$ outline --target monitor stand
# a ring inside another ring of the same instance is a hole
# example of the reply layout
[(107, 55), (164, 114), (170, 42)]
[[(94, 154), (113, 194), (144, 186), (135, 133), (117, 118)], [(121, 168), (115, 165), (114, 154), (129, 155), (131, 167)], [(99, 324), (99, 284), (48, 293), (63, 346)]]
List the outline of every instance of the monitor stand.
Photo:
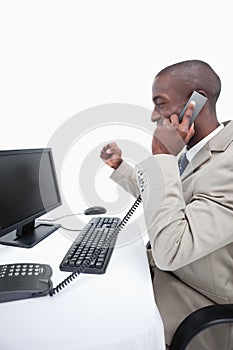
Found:
[(19, 247), (26, 248), (31, 248), (62, 226), (59, 224), (40, 224), (36, 226), (35, 227), (35, 222), (33, 219), (33, 221), (17, 229), (12, 231), (5, 235), (1, 237), (0, 238), (0, 244)]

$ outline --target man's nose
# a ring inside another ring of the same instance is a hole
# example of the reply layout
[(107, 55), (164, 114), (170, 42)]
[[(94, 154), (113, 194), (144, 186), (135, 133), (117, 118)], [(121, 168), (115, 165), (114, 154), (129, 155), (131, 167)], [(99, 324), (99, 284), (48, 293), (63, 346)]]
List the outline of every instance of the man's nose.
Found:
[(152, 122), (156, 122), (162, 118), (162, 116), (155, 110), (154, 109), (151, 115), (151, 120)]

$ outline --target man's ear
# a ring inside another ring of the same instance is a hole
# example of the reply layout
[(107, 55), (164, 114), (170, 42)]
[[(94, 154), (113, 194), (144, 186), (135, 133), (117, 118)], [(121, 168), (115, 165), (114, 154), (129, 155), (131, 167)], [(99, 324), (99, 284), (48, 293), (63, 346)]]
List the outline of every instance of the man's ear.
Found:
[(203, 90), (196, 90), (196, 91), (207, 98), (208, 98), (208, 97), (207, 93)]

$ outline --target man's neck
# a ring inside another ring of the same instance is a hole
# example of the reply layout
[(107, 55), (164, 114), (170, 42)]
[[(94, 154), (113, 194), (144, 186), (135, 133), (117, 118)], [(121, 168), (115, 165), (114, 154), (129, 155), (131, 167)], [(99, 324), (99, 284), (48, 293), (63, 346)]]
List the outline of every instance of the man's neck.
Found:
[(198, 126), (195, 126), (195, 133), (194, 135), (189, 142), (188, 145), (187, 145), (189, 149), (191, 148), (198, 143), (213, 131), (217, 128), (218, 128), (220, 124), (217, 120), (216, 123), (211, 126), (208, 126), (208, 128), (201, 129), (200, 126), (198, 129)]
[(224, 125), (222, 124), (220, 124), (219, 127), (216, 128), (210, 133), (203, 138), (191, 148), (190, 147), (189, 149), (187, 145), (187, 152), (186, 153), (188, 161), (191, 162), (192, 160), (195, 156), (202, 148), (203, 146), (215, 136), (224, 128)]

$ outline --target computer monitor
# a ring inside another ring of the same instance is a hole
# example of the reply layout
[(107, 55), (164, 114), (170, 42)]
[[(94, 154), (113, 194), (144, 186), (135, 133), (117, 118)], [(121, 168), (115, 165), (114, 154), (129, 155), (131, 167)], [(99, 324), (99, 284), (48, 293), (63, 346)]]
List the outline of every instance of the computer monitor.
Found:
[(56, 230), (60, 227), (60, 225), (44, 224), (35, 225), (35, 219), (57, 207), (62, 204), (57, 181), (51, 148), (45, 148), (43, 149), (28, 149), (0, 151), (0, 244), (27, 248), (32, 247)]

